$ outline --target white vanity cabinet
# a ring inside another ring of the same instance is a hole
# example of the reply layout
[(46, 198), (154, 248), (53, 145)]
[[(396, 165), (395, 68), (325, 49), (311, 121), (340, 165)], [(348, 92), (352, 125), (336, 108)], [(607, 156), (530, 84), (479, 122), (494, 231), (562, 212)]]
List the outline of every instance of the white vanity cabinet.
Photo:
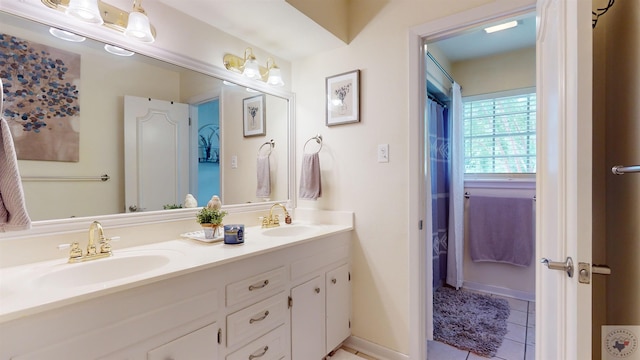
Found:
[(61, 305), (0, 323), (0, 360), (55, 360), (59, 359), (70, 360), (200, 360), (320, 360), (349, 336), (350, 296), (349, 270), (351, 233), (345, 231), (307, 240), (271, 246), (266, 240), (255, 239), (258, 250), (253, 251), (250, 244), (238, 245), (186, 243), (185, 248), (211, 251), (212, 257), (222, 253), (235, 254), (223, 260), (164, 275), (159, 278), (69, 300)]
[[(351, 292), (349, 262), (345, 259), (328, 266), (323, 266), (319, 275), (317, 271), (309, 271), (313, 278), (306, 280), (307, 276), (301, 276), (305, 281), (291, 288), (291, 327), (292, 359), (321, 359), (335, 349), (350, 336)], [(331, 251), (293, 264), (291, 269), (305, 271), (301, 269), (321, 265), (319, 258), (325, 257), (330, 260), (334, 260), (340, 253)]]
[(152, 350), (147, 353), (147, 360), (215, 360), (219, 359), (218, 354), (218, 347), (217, 336), (219, 329), (215, 323), (183, 336), (166, 344)]

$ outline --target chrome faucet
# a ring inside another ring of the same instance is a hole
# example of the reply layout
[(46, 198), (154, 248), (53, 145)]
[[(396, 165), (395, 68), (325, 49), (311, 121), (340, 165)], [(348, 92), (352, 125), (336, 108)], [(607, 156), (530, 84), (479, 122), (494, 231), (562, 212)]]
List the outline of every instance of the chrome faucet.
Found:
[[(98, 259), (108, 257), (113, 255), (111, 247), (110, 241), (118, 239), (117, 237), (111, 238), (104, 237), (104, 231), (102, 226), (99, 221), (94, 221), (89, 228), (89, 239), (85, 255), (77, 242), (74, 242), (70, 244), (59, 245), (59, 249), (71, 248), (68, 263), (75, 263)], [(96, 236), (96, 231), (97, 233), (97, 239)]]
[(291, 224), (292, 220), (285, 206), (279, 203), (275, 203), (270, 209), (269, 216), (262, 219), (262, 227), (265, 228), (275, 227), (280, 226), (280, 222), (278, 214), (273, 214), (274, 207), (279, 207), (283, 210), (285, 218), (285, 224)]

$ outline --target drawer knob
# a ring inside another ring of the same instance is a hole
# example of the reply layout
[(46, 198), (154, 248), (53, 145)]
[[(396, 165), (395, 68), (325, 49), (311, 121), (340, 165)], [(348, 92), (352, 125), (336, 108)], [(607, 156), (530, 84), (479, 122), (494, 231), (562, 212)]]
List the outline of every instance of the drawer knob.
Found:
[(332, 278), (331, 282), (334, 284), (338, 283), (337, 282), (337, 279), (336, 278)]
[(251, 360), (262, 357), (263, 356), (266, 354), (269, 348), (268, 346), (265, 346), (260, 354), (254, 355), (253, 354), (249, 355), (248, 359)]
[(251, 291), (263, 288), (269, 284), (269, 280), (264, 280), (263, 282), (259, 283), (256, 285), (250, 285), (248, 289)]
[(263, 315), (257, 318), (251, 318), (249, 321), (250, 324), (253, 324), (255, 322), (261, 321), (265, 319), (269, 314), (269, 310), (265, 311)]
[(316, 293), (320, 293), (320, 288), (318, 287), (316, 287), (315, 290)]

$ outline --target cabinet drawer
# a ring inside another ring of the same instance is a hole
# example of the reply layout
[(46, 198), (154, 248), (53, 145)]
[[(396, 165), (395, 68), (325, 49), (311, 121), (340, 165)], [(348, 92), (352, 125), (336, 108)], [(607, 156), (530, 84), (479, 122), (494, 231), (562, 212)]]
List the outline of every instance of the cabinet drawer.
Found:
[(217, 358), (217, 325), (214, 323), (205, 327), (188, 334), (152, 350), (147, 353), (147, 360), (183, 359), (196, 360), (208, 360)]
[(227, 356), (225, 360), (279, 360), (286, 356), (285, 350), (287, 342), (286, 341), (286, 333), (284, 325), (274, 330), (243, 347), (237, 351)]
[(227, 316), (227, 346), (230, 347), (253, 339), (284, 323), (286, 318), (287, 310), (287, 295), (283, 292), (277, 295), (241, 310)]
[(232, 306), (249, 299), (257, 301), (261, 300), (278, 290), (284, 284), (286, 275), (284, 266), (270, 271), (230, 284), (226, 286), (226, 306)]

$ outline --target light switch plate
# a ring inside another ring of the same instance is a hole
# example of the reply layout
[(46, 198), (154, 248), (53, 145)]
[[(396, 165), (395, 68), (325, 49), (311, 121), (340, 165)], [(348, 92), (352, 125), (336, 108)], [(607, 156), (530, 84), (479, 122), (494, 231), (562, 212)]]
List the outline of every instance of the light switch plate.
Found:
[(379, 164), (380, 163), (385, 163), (389, 162), (389, 145), (387, 144), (379, 144), (378, 147), (377, 156)]

